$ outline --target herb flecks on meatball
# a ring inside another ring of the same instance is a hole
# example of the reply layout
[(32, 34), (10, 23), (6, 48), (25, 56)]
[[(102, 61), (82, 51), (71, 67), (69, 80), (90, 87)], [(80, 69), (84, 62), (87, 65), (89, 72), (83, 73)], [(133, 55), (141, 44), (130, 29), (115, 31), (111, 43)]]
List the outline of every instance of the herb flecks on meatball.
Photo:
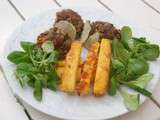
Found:
[(46, 41), (52, 41), (55, 47), (60, 53), (60, 58), (64, 58), (66, 54), (69, 50), (71, 45), (71, 41), (67, 34), (65, 34), (62, 30), (55, 27), (53, 28), (52, 28), (45, 32), (40, 34), (37, 39), (37, 44), (40, 48), (42, 44)]
[(92, 32), (91, 33), (99, 32), (100, 34), (100, 38), (104, 38), (113, 39), (116, 37), (119, 38), (120, 36), (120, 31), (113, 26), (113, 24), (107, 22), (99, 21), (94, 21), (96, 22), (92, 22), (91, 27), (92, 25)]
[(82, 32), (83, 26), (84, 24), (82, 19), (80, 15), (74, 11), (70, 9), (65, 9), (61, 11), (56, 13), (56, 22), (63, 20), (65, 20), (71, 23), (75, 26), (77, 33), (80, 34), (81, 30)]
[(52, 28), (45, 32), (40, 34), (37, 39), (37, 43), (40, 47), (45, 41), (52, 41), (55, 47), (56, 48), (60, 47), (63, 43), (65, 39), (66, 36), (63, 31), (55, 27), (56, 28)]

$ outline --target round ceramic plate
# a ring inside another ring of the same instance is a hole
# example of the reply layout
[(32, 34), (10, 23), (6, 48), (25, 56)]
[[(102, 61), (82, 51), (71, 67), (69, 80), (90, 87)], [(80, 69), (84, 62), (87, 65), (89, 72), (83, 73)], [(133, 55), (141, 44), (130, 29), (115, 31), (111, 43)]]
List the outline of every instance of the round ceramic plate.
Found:
[[(90, 120), (101, 119), (107, 119), (127, 113), (128, 111), (124, 105), (121, 97), (118, 93), (116, 96), (112, 97), (106, 94), (104, 97), (100, 97), (88, 96), (84, 97), (76, 96), (72, 96), (62, 92), (54, 92), (50, 90), (46, 89), (43, 90), (43, 99), (41, 103), (35, 100), (32, 94), (33, 90), (26, 86), (23, 90), (20, 86), (14, 75), (15, 65), (11, 64), (6, 58), (9, 53), (14, 50), (20, 50), (20, 41), (28, 41), (35, 42), (38, 35), (48, 29), (53, 25), (55, 18), (56, 12), (64, 8), (60, 8), (58, 9), (51, 9), (24, 22), (21, 26), (17, 28), (7, 41), (4, 52), (2, 62), (5, 73), (9, 84), (13, 91), (18, 97), (31, 106), (36, 109), (49, 115), (58, 117), (59, 118), (79, 120), (90, 119)], [(120, 28), (125, 25), (130, 25), (133, 30), (133, 34), (138, 37), (145, 36), (154, 43), (158, 43), (158, 37), (149, 34), (141, 30), (134, 24), (123, 20), (110, 12), (104, 11), (100, 9), (90, 8), (76, 7), (76, 11), (81, 15), (84, 20), (89, 20), (93, 21), (97, 20), (102, 21), (107, 21), (113, 23), (116, 27)], [(154, 74), (154, 78), (152, 80), (149, 84), (147, 88), (152, 91), (158, 82), (160, 70), (159, 66), (159, 62), (158, 60), (151, 63), (150, 68), (150, 72)], [(143, 103), (146, 97), (141, 96), (141, 103)]]

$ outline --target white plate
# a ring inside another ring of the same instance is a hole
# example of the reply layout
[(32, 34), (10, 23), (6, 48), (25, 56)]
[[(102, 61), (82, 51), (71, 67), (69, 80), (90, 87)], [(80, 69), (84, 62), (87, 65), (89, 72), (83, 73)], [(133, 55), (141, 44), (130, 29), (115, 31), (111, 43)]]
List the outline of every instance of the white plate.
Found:
[[(36, 109), (47, 114), (61, 118), (68, 119), (81, 120), (88, 119), (92, 120), (99, 119), (108, 119), (117, 116), (121, 115), (128, 112), (123, 103), (123, 101), (119, 94), (113, 97), (106, 95), (102, 97), (97, 98), (92, 96), (84, 97), (75, 96), (67, 95), (66, 93), (58, 92), (54, 92), (47, 89), (43, 90), (43, 101), (41, 102), (36, 101), (32, 95), (32, 91), (29, 87), (21, 88), (13, 73), (15, 66), (8, 61), (7, 61), (6, 57), (11, 51), (20, 49), (20, 41), (24, 40), (29, 41), (35, 42), (37, 36), (42, 32), (43, 32), (52, 26), (55, 18), (55, 13), (61, 9), (51, 9), (47, 11), (28, 20), (26, 22), (16, 29), (14, 33), (10, 37), (7, 42), (4, 52), (2, 61), (4, 70), (9, 84), (15, 94), (21, 98), (24, 101), (31, 106)], [(75, 10), (85, 19), (92, 20), (102, 20), (111, 22), (115, 24), (119, 28), (124, 25), (128, 25), (132, 27), (134, 36), (145, 36), (153, 42), (158, 44), (158, 37), (150, 35), (143, 31), (142, 31), (132, 23), (121, 20), (121, 19), (113, 14), (98, 9), (90, 8), (85, 9), (85, 8), (80, 7)], [(160, 61), (156, 61), (150, 64), (150, 72), (154, 74), (154, 78), (149, 84), (147, 89), (152, 90), (156, 85), (158, 81), (159, 77), (160, 69), (158, 65)], [(141, 96), (141, 104), (145, 99), (145, 97)]]

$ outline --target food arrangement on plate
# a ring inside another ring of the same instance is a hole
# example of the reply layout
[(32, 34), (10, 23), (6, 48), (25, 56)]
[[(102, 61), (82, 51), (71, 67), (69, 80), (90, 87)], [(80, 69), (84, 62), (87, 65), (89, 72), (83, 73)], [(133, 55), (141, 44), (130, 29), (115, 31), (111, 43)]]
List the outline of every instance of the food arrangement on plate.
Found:
[[(147, 85), (154, 75), (148, 72), (150, 62), (156, 60), (159, 56), (159, 46), (155, 44), (149, 43), (145, 37), (135, 38), (137, 37), (132, 36), (132, 31), (129, 26), (125, 26), (118, 30), (113, 24), (103, 21), (83, 21), (80, 15), (74, 11), (70, 9), (65, 9), (56, 13), (56, 19), (53, 27), (46, 31), (40, 34), (37, 38), (37, 42), (34, 43), (23, 41), (20, 44), (23, 50), (24, 51), (14, 51), (9, 54), (7, 58), (13, 63), (16, 64), (15, 74), (21, 86), (23, 87), (27, 85), (34, 89), (33, 94), (37, 101), (41, 101), (43, 96), (43, 89), (47, 88), (54, 91), (59, 90), (65, 92), (69, 94), (83, 96), (92, 95), (101, 97), (108, 94), (112, 96), (116, 95), (118, 91), (123, 97), (124, 103), (129, 110), (135, 110), (139, 107), (140, 95), (141, 94), (148, 97), (152, 97), (152, 93), (145, 89)], [(129, 93), (120, 87), (125, 86), (137, 92), (137, 94)], [(81, 56), (82, 52), (86, 52), (85, 56)]]

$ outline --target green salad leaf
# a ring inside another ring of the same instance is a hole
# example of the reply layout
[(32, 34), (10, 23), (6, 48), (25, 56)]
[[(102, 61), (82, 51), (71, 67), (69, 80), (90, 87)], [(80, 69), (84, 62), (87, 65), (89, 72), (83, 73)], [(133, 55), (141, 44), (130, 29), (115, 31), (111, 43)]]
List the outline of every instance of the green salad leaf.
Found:
[(116, 59), (112, 58), (111, 63), (111, 70), (110, 75), (113, 76), (113, 75), (118, 73), (125, 69), (125, 67), (123, 63)]
[(16, 72), (15, 75), (16, 73), (16, 77), (17, 77), (22, 88), (25, 86), (26, 82), (30, 80), (31, 79), (27, 76), (29, 75), (26, 75), (20, 72)]
[(35, 43), (23, 41), (21, 41), (20, 44), (24, 51), (29, 53), (30, 49), (31, 51), (35, 45)]
[(121, 34), (121, 40), (123, 44), (125, 47), (125, 48), (129, 49), (130, 47), (131, 45), (132, 47), (133, 41), (131, 40), (132, 38), (132, 31), (130, 27), (126, 26), (122, 27), (122, 28), (120, 32)]
[(117, 82), (113, 76), (110, 81), (109, 91), (108, 89), (108, 91), (109, 95), (114, 96), (116, 94), (119, 87), (119, 85), (118, 80)]
[(124, 64), (118, 60), (116, 59), (112, 59), (112, 68), (116, 70), (120, 71), (125, 68)]
[(114, 39), (112, 43), (113, 58), (117, 59), (118, 60), (124, 64), (126, 64), (130, 56), (130, 55), (129, 51), (126, 50), (123, 45), (118, 39)]
[(59, 77), (56, 71), (57, 70), (52, 70), (52, 71), (48, 73), (48, 78), (49, 76), (47, 87), (52, 90), (55, 91), (56, 91), (57, 87), (57, 85)]
[(124, 103), (129, 110), (133, 111), (137, 110), (138, 106), (139, 108), (140, 98), (140, 94), (130, 94), (125, 91), (120, 90), (122, 91), (120, 92), (123, 98)]
[(154, 44), (150, 44), (142, 43), (144, 44), (140, 44), (137, 46), (136, 53), (138, 56), (143, 56), (146, 60), (150, 60), (151, 61), (156, 59), (159, 55), (159, 46)]
[(128, 79), (129, 81), (133, 80), (142, 75), (148, 72), (149, 66), (148, 64), (145, 60), (141, 59), (136, 58), (138, 59), (132, 58), (128, 60), (128, 65), (126, 66), (127, 68), (127, 73)]
[(28, 62), (26, 63), (30, 62), (30, 59), (28, 54), (22, 51), (14, 51), (10, 53), (7, 57), (7, 59), (15, 64), (18, 64), (24, 62)]
[(134, 46), (138, 46), (136, 45), (143, 43), (147, 43), (146, 40), (146, 38), (145, 37), (135, 38), (137, 37), (132, 37), (132, 38), (134, 41)]
[(153, 78), (153, 75), (149, 73), (145, 74), (144, 74), (135, 80), (134, 81), (130, 81), (129, 84), (135, 85), (141, 88), (145, 88), (150, 80)]
[(17, 73), (22, 73), (26, 75), (34, 73), (39, 72), (39, 70), (31, 64), (29, 63), (21, 63), (17, 65), (16, 70)]
[(42, 84), (40, 80), (36, 79), (34, 85), (34, 90), (33, 94), (35, 98), (39, 101), (43, 100), (42, 99)]
[(47, 88), (48, 76), (48, 75), (40, 73), (39, 73), (35, 75), (34, 74), (35, 80), (37, 79), (41, 81), (42, 85), (43, 88)]

